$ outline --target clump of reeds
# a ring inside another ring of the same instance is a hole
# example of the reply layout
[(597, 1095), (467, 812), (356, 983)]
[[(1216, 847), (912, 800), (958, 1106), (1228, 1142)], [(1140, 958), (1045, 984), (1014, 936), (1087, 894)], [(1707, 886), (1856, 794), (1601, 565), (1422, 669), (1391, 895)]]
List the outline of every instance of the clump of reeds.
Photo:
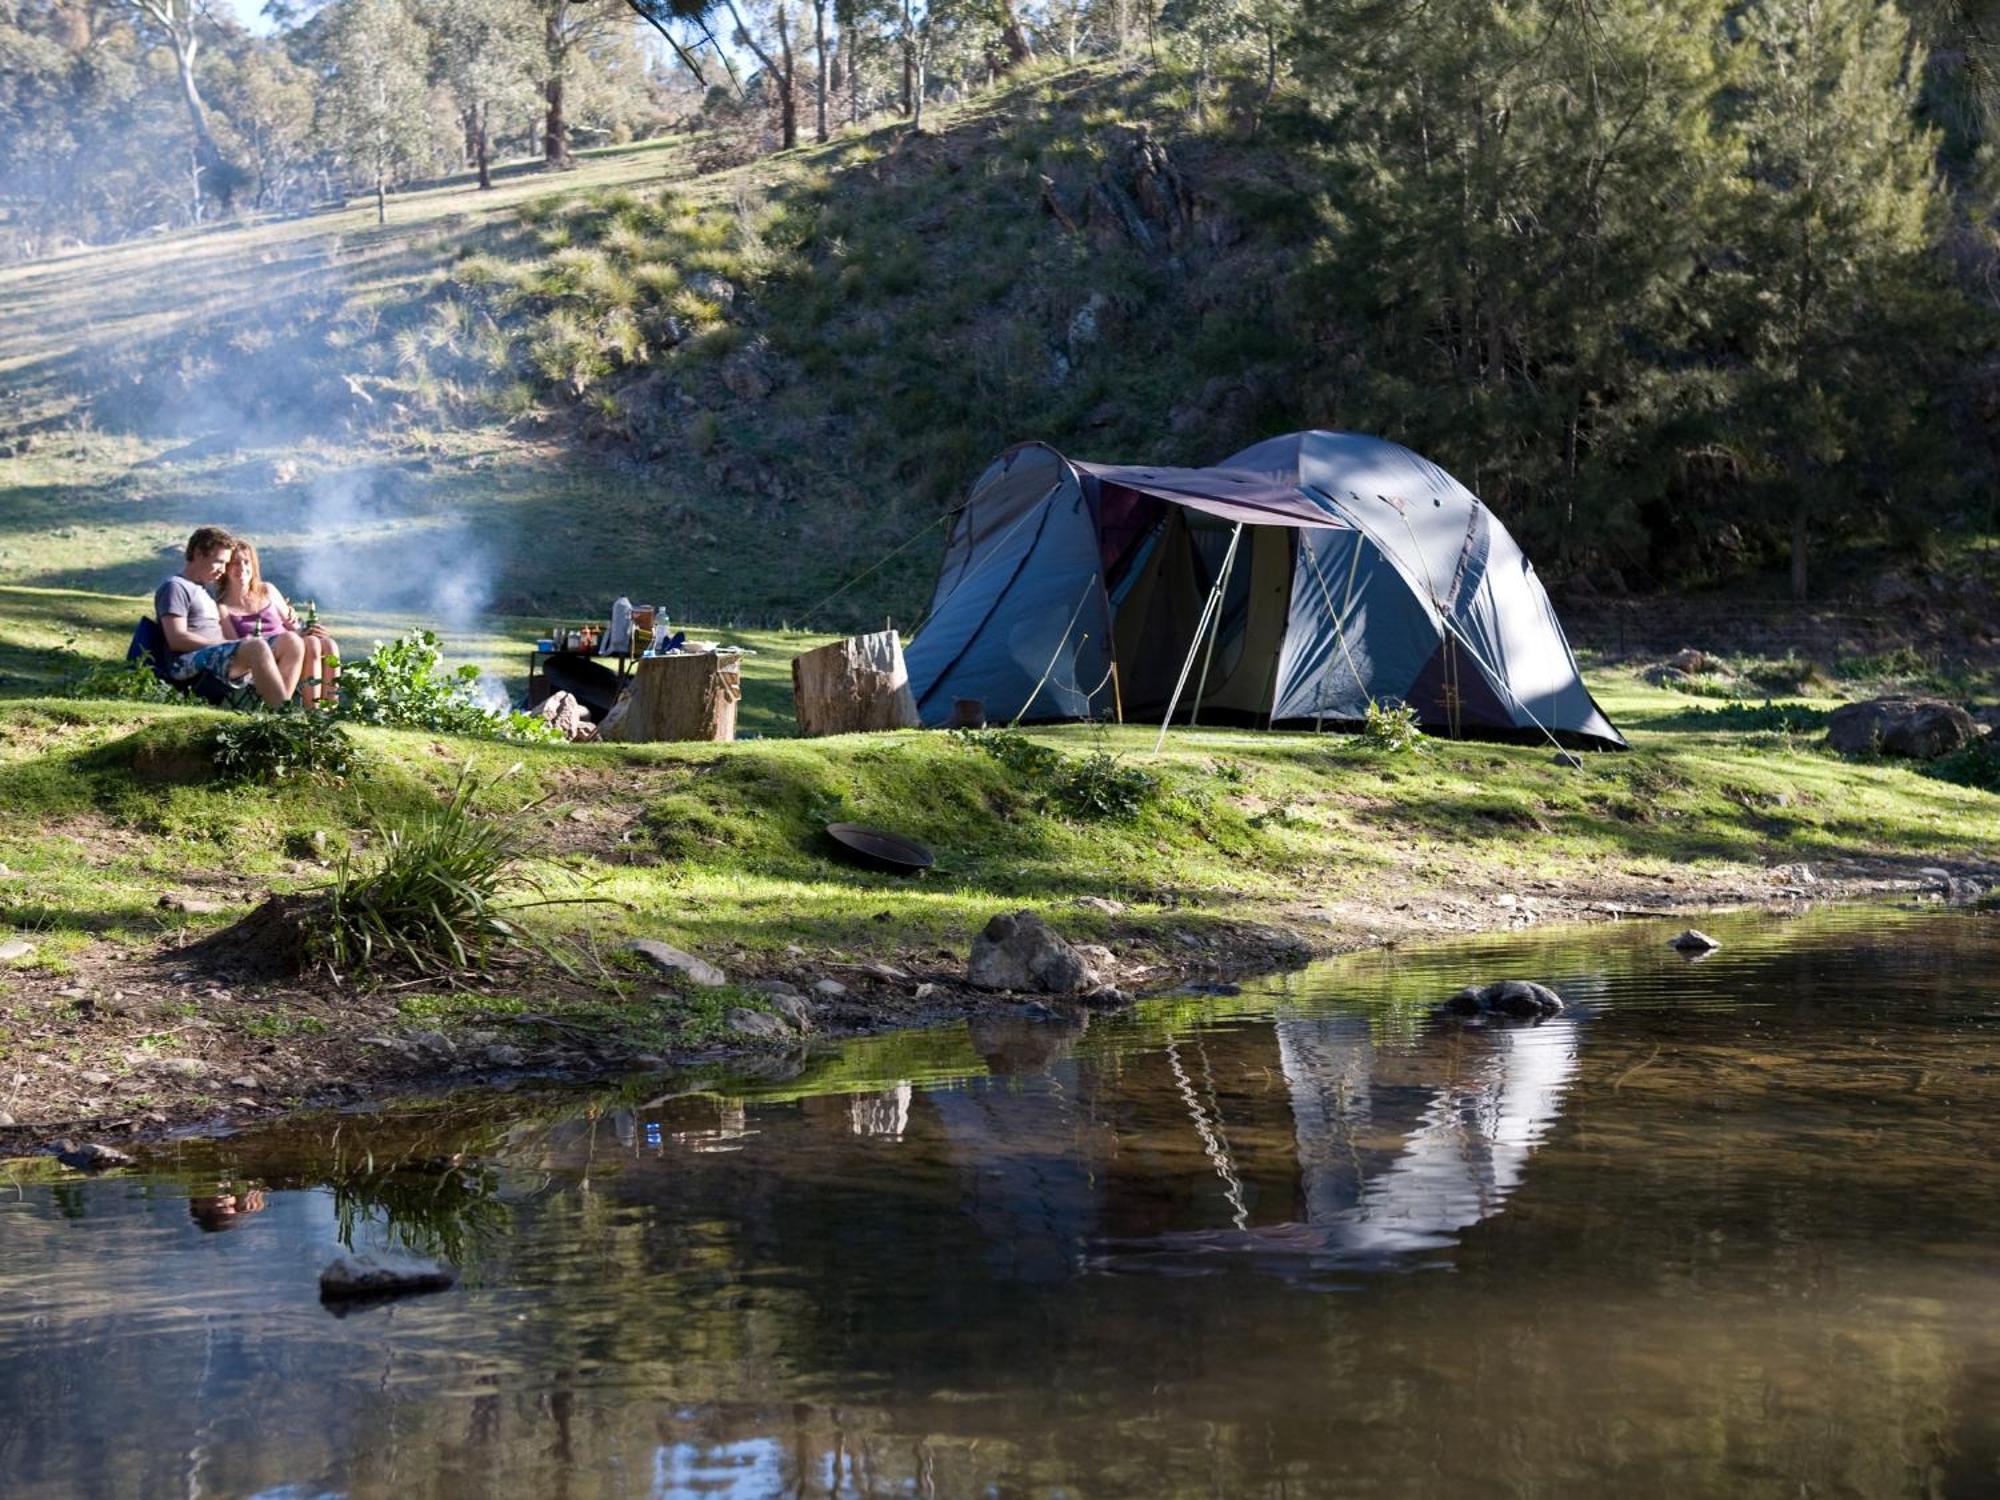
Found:
[(436, 978), (470, 974), (500, 950), (527, 950), (569, 968), (564, 956), (546, 940), (527, 931), (516, 918), (524, 910), (561, 903), (534, 874), (526, 819), (537, 803), (508, 815), (481, 816), (473, 806), (485, 783), (469, 771), (462, 775), (451, 796), (433, 808), (383, 829), (377, 850), (364, 863), (343, 860), (326, 895), (327, 909), (314, 946), (337, 973), (397, 969)]

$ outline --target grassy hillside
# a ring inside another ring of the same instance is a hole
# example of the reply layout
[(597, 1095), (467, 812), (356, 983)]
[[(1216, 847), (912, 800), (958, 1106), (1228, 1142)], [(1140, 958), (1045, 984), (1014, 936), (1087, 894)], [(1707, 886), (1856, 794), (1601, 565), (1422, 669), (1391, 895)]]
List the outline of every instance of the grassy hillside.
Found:
[[(933, 520), (994, 452), (1025, 436), (1046, 436), (1092, 454), (1164, 460), (1215, 457), (1265, 427), (1268, 390), (1257, 384), (1259, 275), (1273, 272), (1270, 234), (1249, 241), (1228, 204), (1261, 191), (1255, 151), (1175, 140), (1186, 197), (1165, 202), (1135, 152), (1176, 119), (1152, 104), (1152, 84), (1095, 68), (1046, 71), (941, 114), (935, 134), (883, 127), (732, 170), (698, 175), (699, 142), (672, 140), (587, 155), (570, 175), (517, 174), (486, 194), (460, 182), (397, 197), (382, 228), (361, 208), (226, 232), (181, 236), (0, 269), (0, 482), (8, 489), (0, 583), (130, 593), (153, 582), (163, 556), (192, 524), (215, 519), (263, 541), (273, 576), (322, 594), (328, 607), (424, 610), (457, 626), (485, 608), (516, 615), (600, 607), (614, 592), (656, 593), (681, 617), (782, 625)], [(810, 622), (844, 628), (919, 608), (936, 550), (919, 544)]]

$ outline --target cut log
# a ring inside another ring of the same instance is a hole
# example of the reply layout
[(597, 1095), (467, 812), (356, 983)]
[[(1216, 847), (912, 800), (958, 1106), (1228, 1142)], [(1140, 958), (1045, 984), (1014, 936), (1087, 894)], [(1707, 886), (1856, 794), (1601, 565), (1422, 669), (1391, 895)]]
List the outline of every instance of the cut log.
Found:
[(807, 652), (793, 660), (795, 714), (801, 735), (808, 737), (919, 727), (920, 719), (910, 686), (898, 633), (892, 630), (857, 636)]
[(598, 728), (602, 739), (628, 743), (667, 741), (733, 741), (741, 692), (740, 657), (733, 653), (702, 652), (640, 659), (624, 696)]

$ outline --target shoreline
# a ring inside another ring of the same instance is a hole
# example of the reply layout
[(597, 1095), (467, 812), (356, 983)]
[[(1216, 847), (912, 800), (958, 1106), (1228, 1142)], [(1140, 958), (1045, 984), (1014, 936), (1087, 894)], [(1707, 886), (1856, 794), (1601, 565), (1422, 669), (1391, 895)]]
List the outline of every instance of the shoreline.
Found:
[[(559, 983), (543, 972), (524, 974), (540, 1008), (504, 988), (389, 985), (360, 989), (327, 982), (266, 988), (242, 1000), (222, 982), (174, 966), (178, 945), (33, 978), (28, 999), (67, 1007), (62, 1065), (35, 1094), (0, 1104), (0, 1159), (37, 1155), (64, 1138), (121, 1147), (165, 1138), (224, 1134), (301, 1112), (353, 1107), (398, 1094), (503, 1086), (524, 1081), (586, 1083), (704, 1063), (788, 1053), (858, 1037), (1006, 1014), (1059, 1014), (1084, 1006), (1074, 998), (976, 990), (966, 983), (964, 952), (903, 948), (886, 934), (869, 934), (871, 958), (841, 950), (788, 953), (775, 963), (739, 954), (725, 996), (742, 1000), (784, 985), (812, 998), (813, 1026), (768, 1039), (729, 1034), (676, 1047), (612, 1027), (597, 1033), (564, 1015)], [(1962, 903), (1973, 890), (2000, 887), (2000, 866), (1961, 860), (1922, 866), (1867, 858), (1824, 873), (1780, 865), (1763, 886), (1726, 874), (1690, 870), (1675, 878), (1535, 881), (1504, 893), (1447, 885), (1392, 890), (1393, 899), (1292, 907), (1268, 923), (1218, 916), (1180, 925), (1158, 913), (1111, 921), (1103, 942), (1115, 958), (1106, 978), (1133, 999), (1248, 981), (1343, 955), (1493, 934), (1762, 909), (1776, 914), (1901, 895)], [(200, 1014), (254, 1004), (270, 1024), (240, 1028)], [(1082, 911), (1072, 903), (1030, 903), (1060, 932)], [(441, 1001), (436, 1025), (409, 1025), (411, 1002)], [(23, 1030), (11, 1009), (0, 1033), (6, 1056), (16, 1055)], [(653, 987), (654, 1002), (701, 994)], [(162, 1011), (182, 1011), (178, 1025), (160, 1025)], [(843, 988), (838, 996), (815, 991), (828, 979)], [(0, 1063), (0, 1089), (19, 1074)]]

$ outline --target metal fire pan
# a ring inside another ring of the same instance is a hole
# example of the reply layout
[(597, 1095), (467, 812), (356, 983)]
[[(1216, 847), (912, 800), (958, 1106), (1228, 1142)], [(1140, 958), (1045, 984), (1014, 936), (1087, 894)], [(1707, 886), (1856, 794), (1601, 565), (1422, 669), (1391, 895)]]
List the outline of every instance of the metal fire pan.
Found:
[(934, 866), (935, 858), (930, 850), (916, 841), (888, 832), (849, 823), (827, 824), (825, 830), (842, 858), (861, 867), (898, 874), (917, 874)]

